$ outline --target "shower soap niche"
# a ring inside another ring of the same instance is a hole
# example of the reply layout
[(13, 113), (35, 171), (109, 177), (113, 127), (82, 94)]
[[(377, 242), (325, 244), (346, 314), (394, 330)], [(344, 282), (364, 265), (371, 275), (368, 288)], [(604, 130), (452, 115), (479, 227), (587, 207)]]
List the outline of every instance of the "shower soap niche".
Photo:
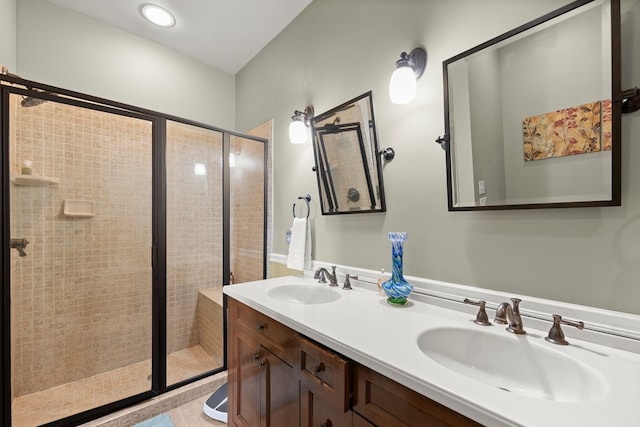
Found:
[(95, 202), (88, 200), (73, 200), (65, 199), (63, 207), (63, 215), (66, 217), (77, 217), (86, 218), (95, 216)]

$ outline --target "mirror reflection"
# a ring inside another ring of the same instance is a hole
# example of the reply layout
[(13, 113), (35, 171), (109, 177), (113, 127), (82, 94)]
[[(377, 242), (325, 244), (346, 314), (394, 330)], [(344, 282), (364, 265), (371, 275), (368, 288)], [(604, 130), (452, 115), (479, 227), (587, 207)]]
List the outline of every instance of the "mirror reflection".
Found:
[(619, 82), (619, 39), (611, 35), (619, 32), (619, 14), (615, 20), (612, 5), (618, 10), (617, 1), (598, 0), (576, 2), (452, 58), (444, 62), (445, 84), (445, 127), (449, 140), (447, 157), (449, 210), (500, 209), (620, 205), (619, 156), (619, 103), (612, 103), (613, 95), (620, 93)]
[(311, 120), (313, 131), (313, 142), (317, 177), (322, 211), (323, 215), (374, 212), (382, 212), (386, 210), (380, 165), (379, 150), (376, 134), (371, 91), (315, 117)]

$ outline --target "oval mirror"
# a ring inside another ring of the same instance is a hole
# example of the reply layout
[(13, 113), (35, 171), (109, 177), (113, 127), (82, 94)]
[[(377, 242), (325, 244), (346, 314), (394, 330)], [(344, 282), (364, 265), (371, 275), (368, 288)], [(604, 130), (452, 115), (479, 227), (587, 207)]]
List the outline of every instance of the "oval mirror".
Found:
[(621, 204), (620, 139), (621, 92), (620, 83), (620, 21), (619, 0), (591, 0), (574, 2), (443, 62), (445, 101), (445, 137), (439, 139), (446, 151), (449, 211), (472, 210), (604, 206)]

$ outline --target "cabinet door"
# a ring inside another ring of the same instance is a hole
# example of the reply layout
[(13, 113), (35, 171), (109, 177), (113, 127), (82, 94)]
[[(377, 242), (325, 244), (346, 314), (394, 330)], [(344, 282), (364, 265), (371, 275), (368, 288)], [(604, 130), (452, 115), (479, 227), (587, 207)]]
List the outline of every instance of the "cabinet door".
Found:
[(375, 425), (371, 423), (367, 420), (354, 411), (353, 413), (353, 422), (352, 427), (375, 427)]
[(332, 396), (322, 392), (317, 386), (300, 381), (300, 427), (352, 427), (352, 410), (345, 411), (331, 399)]
[(230, 328), (229, 363), (228, 379), (229, 401), (229, 413), (232, 424), (244, 427), (260, 427), (261, 415), (261, 384), (263, 373), (262, 361), (259, 344), (254, 337), (237, 328)]
[(262, 382), (264, 386), (261, 402), (262, 413), (263, 415), (261, 426), (266, 427), (276, 427), (295, 426), (299, 425), (299, 394), (296, 379), (294, 373), (294, 369), (274, 354), (265, 348), (261, 346), (261, 357), (259, 362), (262, 372), (261, 371)]

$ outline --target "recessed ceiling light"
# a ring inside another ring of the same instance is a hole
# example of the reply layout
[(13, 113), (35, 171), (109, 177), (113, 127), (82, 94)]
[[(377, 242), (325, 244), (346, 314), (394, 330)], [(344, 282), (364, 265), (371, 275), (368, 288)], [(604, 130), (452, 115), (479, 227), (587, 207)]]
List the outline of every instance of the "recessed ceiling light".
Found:
[(153, 23), (159, 26), (166, 27), (172, 27), (175, 23), (175, 19), (171, 13), (165, 9), (159, 6), (151, 4), (142, 4), (140, 7), (140, 12), (144, 18)]

